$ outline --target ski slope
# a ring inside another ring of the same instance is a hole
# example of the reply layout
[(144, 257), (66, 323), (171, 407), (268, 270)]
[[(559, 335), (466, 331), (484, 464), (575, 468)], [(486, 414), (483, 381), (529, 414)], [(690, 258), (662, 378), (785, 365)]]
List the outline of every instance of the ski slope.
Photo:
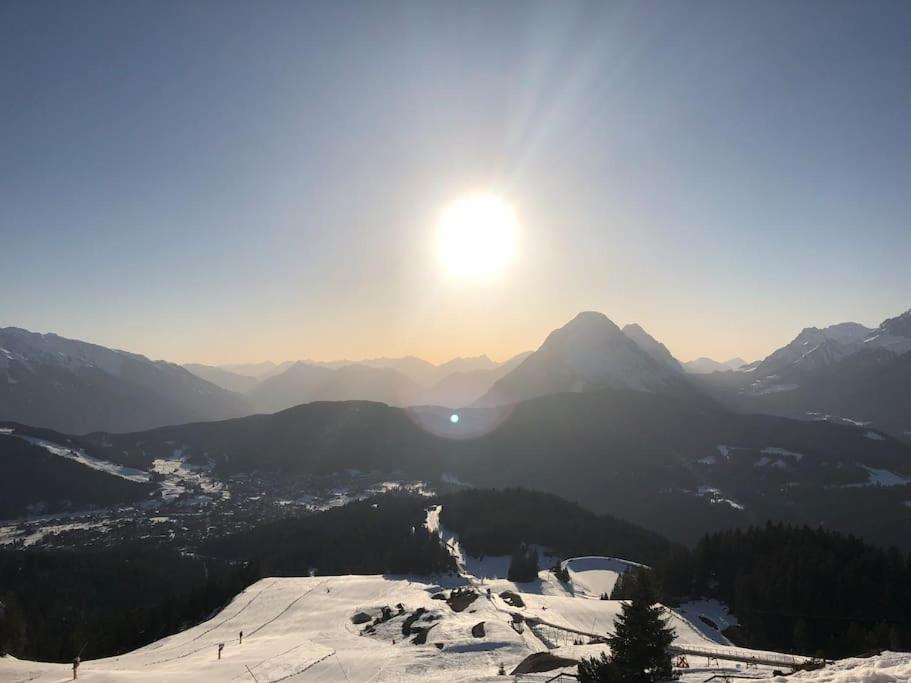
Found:
[[(609, 633), (620, 602), (523, 593), (527, 608), (511, 608), (496, 595), (489, 600), (482, 594), (463, 612), (454, 612), (445, 601), (432, 599), (431, 595), (465, 581), (452, 576), (436, 581), (425, 577), (337, 576), (263, 579), (241, 593), (215, 617), (192, 628), (121, 656), (83, 662), (79, 671), (79, 680), (106, 683), (134, 681), (214, 682), (255, 680), (261, 683), (288, 681), (449, 681), (504, 680), (496, 675), (501, 661), (509, 672), (530, 654), (551, 649), (558, 656), (597, 655), (605, 645), (572, 646), (572, 633), (558, 627)], [(37, 683), (56, 683), (70, 678), (71, 665), (32, 662), (0, 657), (0, 682), (29, 681)], [(428, 612), (417, 624), (432, 625), (425, 645), (415, 645), (402, 636), (402, 623), (421, 606)], [(394, 610), (400, 602), (406, 611), (377, 626), (374, 634), (362, 634), (364, 626), (352, 623), (352, 617), (362, 611), (375, 618), (384, 605)], [(715, 645), (681, 619), (672, 617), (679, 644)], [(522, 612), (528, 624), (520, 634), (510, 624), (513, 612)], [(471, 628), (483, 621), (485, 636), (473, 637)], [(521, 680), (546, 680), (544, 674), (523, 676)], [(218, 643), (226, 644), (220, 661), (217, 657)], [(239, 631), (245, 632), (242, 644), (238, 642)]]
[[(509, 673), (532, 653), (548, 653), (573, 660), (595, 656), (608, 649), (602, 639), (611, 633), (622, 602), (596, 599), (558, 582), (551, 571), (541, 571), (539, 581), (517, 584), (504, 579), (477, 577), (467, 567), (480, 565), (464, 555), (456, 536), (439, 528), (439, 508), (428, 509), (427, 527), (440, 530), (459, 566), (459, 574), (434, 577), (406, 576), (330, 576), (263, 579), (246, 589), (220, 612), (199, 625), (117, 657), (82, 662), (78, 680), (105, 683), (153, 681), (207, 683), (231, 681), (277, 682), (497, 681), (500, 664)], [(721, 672), (744, 678), (771, 680), (773, 671), (801, 661), (799, 657), (732, 647), (720, 632), (703, 624), (698, 617), (709, 615), (723, 627), (731, 618), (720, 603), (701, 600), (667, 611), (668, 622), (676, 630), (672, 652), (688, 656), (690, 668), (681, 670), (683, 683), (700, 682)], [(911, 680), (911, 655), (887, 655), (867, 660), (843, 660), (820, 671), (803, 673), (784, 680), (805, 680), (809, 683), (894, 683)], [(71, 679), (71, 665), (35, 662), (0, 657), (0, 682), (56, 683)], [(610, 571), (614, 558), (576, 558), (578, 573)], [(462, 587), (478, 594), (467, 606), (445, 598)], [(518, 676), (513, 680), (546, 681), (561, 671), (557, 669)], [(523, 604), (514, 604), (499, 595), (506, 590), (517, 592)], [(426, 631), (425, 642), (415, 642), (418, 631)], [(575, 664), (561, 670), (574, 674)], [(225, 644), (219, 660), (218, 644)], [(595, 593), (605, 585), (593, 586)]]
[(0, 434), (15, 437), (34, 445), (43, 448), (53, 455), (76, 462), (86, 467), (131, 481), (142, 483), (148, 482), (150, 478), (149, 472), (121, 465), (90, 456), (82, 449), (75, 449), (46, 440), (15, 432), (12, 428), (0, 428)]
[[(302, 681), (468, 681), (495, 677), (500, 660), (513, 666), (532, 651), (524, 638), (513, 630), (488, 601), (478, 599), (470, 609), (456, 614), (443, 601), (429, 597), (442, 586), (419, 577), (343, 576), (335, 577), (273, 578), (261, 580), (237, 596), (221, 613), (202, 624), (119, 657), (84, 662), (79, 669), (79, 679), (92, 682), (154, 681), (195, 682), (254, 681), (274, 683), (285, 680)], [(426, 645), (413, 645), (401, 635), (402, 617), (391, 620), (375, 636), (361, 635), (362, 627), (350, 621), (357, 612), (377, 613), (383, 606), (395, 607), (399, 602), (411, 613), (420, 606), (442, 617), (431, 631)], [(0, 681), (58, 682), (69, 678), (71, 665), (28, 662), (7, 657), (0, 660)], [(483, 620), (486, 626), (485, 638), (472, 637), (471, 628)], [(217, 658), (218, 643), (226, 643), (221, 660)], [(240, 630), (244, 632), (243, 644), (237, 643)]]

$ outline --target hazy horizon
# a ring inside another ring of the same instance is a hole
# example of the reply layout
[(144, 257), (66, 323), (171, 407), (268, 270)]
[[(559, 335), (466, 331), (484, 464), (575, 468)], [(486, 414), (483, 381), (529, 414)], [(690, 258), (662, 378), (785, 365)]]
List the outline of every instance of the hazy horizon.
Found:
[[(683, 361), (699, 357), (760, 359), (805, 328), (852, 320), (871, 326), (908, 308), (911, 297), (911, 210), (905, 188), (911, 186), (911, 4), (885, 2), (874, 11), (859, 3), (370, 3), (60, 3), (10, 1), (0, 6), (0, 78), (8, 105), (0, 109), (0, 235), (3, 247), (1, 324), (55, 333), (182, 363), (227, 364), (266, 358), (353, 359), (415, 355), (433, 362), (483, 354), (501, 360), (536, 346), (581, 310), (601, 310), (619, 325), (636, 321)], [(440, 264), (434, 234), (444, 208), (470, 193), (490, 193), (515, 211), (516, 240), (482, 279), (461, 278), (459, 264)]]
[[(203, 361), (195, 359), (179, 359), (164, 357), (138, 349), (118, 346), (95, 339), (76, 337), (62, 333), (58, 330), (43, 330), (29, 329), (29, 331), (43, 334), (50, 333), (120, 350), (142, 354), (153, 360), (163, 360), (184, 365), (196, 364), (217, 367), (271, 363), (278, 365), (288, 362), (302, 362), (325, 363), (348, 361), (352, 363), (364, 361), (413, 357), (439, 366), (451, 360), (475, 358), (485, 356), (496, 363), (504, 363), (522, 354), (534, 351), (542, 344), (549, 333), (568, 323), (576, 314), (550, 327), (538, 340), (532, 340), (523, 348), (505, 355), (498, 355), (482, 351), (475, 353), (456, 353), (450, 356), (430, 357), (415, 352), (389, 353), (380, 352), (356, 357), (341, 355), (322, 357), (316, 357), (305, 352), (279, 357), (265, 357), (249, 356), (216, 361)], [(902, 309), (889, 313), (876, 321), (834, 320), (813, 325), (807, 324), (775, 343), (765, 352), (756, 356), (750, 356), (742, 353), (714, 356), (707, 354), (698, 354), (690, 356), (681, 356), (663, 339), (654, 334), (647, 326), (635, 320), (619, 321), (604, 313), (621, 329), (629, 324), (637, 323), (648, 333), (666, 346), (676, 359), (684, 363), (702, 358), (709, 358), (723, 363), (736, 358), (741, 358), (749, 363), (763, 358), (773, 351), (789, 343), (806, 327), (823, 327), (845, 322), (857, 322), (869, 328), (876, 328), (884, 319), (897, 316), (911, 309)], [(11, 323), (7, 325), (0, 319), (0, 327), (23, 327)]]

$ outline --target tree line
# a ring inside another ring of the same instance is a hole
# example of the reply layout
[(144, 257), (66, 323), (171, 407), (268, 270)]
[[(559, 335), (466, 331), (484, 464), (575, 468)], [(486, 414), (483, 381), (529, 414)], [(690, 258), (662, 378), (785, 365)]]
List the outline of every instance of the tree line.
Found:
[(857, 538), (822, 529), (770, 523), (764, 526), (720, 532), (704, 537), (693, 551), (694, 594), (715, 596), (726, 603), (741, 623), (732, 636), (741, 643), (759, 648), (836, 658), (882, 649), (911, 650), (911, 557), (894, 548), (884, 549), (870, 545)]

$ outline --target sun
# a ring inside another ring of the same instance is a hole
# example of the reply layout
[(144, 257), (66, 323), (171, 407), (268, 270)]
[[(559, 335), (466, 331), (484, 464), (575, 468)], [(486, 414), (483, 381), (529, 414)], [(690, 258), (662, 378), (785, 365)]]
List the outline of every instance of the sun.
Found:
[(484, 280), (500, 274), (515, 258), (519, 225), (515, 211), (510, 204), (498, 196), (479, 193), (460, 198), (447, 206), (441, 214), (437, 228), (437, 252), (441, 263), (449, 275), (460, 280)]

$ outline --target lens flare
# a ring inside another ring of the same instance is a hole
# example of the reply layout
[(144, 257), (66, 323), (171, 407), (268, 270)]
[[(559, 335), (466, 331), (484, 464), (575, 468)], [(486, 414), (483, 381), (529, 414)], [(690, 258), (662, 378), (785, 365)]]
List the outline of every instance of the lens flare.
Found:
[(497, 405), (485, 407), (470, 407), (460, 408), (456, 413), (450, 408), (427, 406), (417, 406), (406, 408), (406, 413), (415, 424), (424, 431), (442, 439), (462, 441), (476, 439), (496, 431), (499, 427), (510, 415), (513, 409), (513, 405)]

